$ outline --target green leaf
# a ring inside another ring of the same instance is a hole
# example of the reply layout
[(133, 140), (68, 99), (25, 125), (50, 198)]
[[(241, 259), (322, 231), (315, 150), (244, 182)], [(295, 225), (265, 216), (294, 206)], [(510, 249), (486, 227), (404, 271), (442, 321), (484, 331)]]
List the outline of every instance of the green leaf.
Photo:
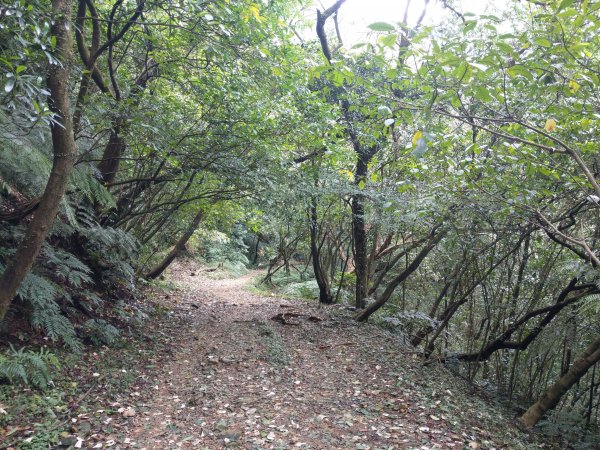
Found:
[(26, 70), (27, 68), (26, 66), (20, 65), (18, 66), (17, 66), (16, 70), (16, 74), (18, 74)]
[(460, 58), (455, 55), (447, 55), (444, 60), (440, 61), (440, 64), (445, 65), (452, 67), (458, 67), (463, 62), (461, 58)]
[(502, 42), (499, 42), (496, 44), (498, 48), (504, 52), (509, 54), (513, 54), (514, 52), (514, 50), (512, 46), (506, 43)]
[(475, 98), (483, 102), (488, 102), (492, 100), (493, 99), (489, 92), (485, 87), (481, 86), (475, 86), (473, 87)]
[(368, 28), (374, 31), (384, 32), (395, 31), (396, 27), (391, 24), (384, 22), (376, 22), (369, 25), (368, 24)]
[(470, 80), (472, 74), (472, 70), (469, 63), (465, 61), (464, 61), (453, 71), (453, 75), (460, 79), (464, 82), (466, 82)]
[(393, 79), (397, 78), (398, 74), (398, 70), (396, 69), (390, 69), (386, 71), (385, 75), (387, 79)]
[(522, 65), (517, 64), (513, 66), (508, 69), (507, 70), (508, 75), (513, 78), (520, 75), (530, 80), (532, 79), (532, 75), (529, 69)]
[(468, 20), (470, 21), (466, 21), (463, 28), (463, 33), (466, 33), (473, 30), (476, 26), (477, 25), (477, 21), (473, 20)]
[(396, 34), (389, 34), (391, 35), (382, 36), (378, 39), (379, 43), (383, 46), (388, 47), (393, 47), (396, 43), (398, 39), (398, 35)]
[(547, 39), (540, 37), (534, 39), (534, 43), (535, 43), (540, 46), (547, 48), (551, 47), (552, 44)]
[(587, 48), (591, 44), (587, 43), (583, 42), (584, 43), (578, 43), (573, 45), (569, 47), (570, 51), (575, 52), (579, 52)]
[(559, 12), (569, 7), (574, 4), (575, 0), (563, 0), (560, 4), (557, 10), (557, 12)]
[(487, 15), (481, 15), (480, 18), (484, 19), (488, 19), (498, 23), (502, 21), (500, 18), (494, 15), (489, 15), (485, 14)]
[(333, 82), (335, 86), (342, 86), (344, 82), (344, 76), (341, 72), (337, 71), (335, 72), (333, 72), (331, 77)]

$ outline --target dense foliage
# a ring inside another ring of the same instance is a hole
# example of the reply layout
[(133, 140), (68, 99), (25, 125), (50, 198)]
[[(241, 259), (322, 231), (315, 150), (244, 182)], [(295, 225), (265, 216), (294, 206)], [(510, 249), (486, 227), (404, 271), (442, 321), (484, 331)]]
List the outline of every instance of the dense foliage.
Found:
[[(600, 196), (598, 148), (600, 66), (599, 3), (594, 1), (552, 0), (511, 3), (501, 16), (467, 14), (446, 1), (444, 26), (427, 27), (427, 2), (416, 23), (372, 23), (368, 40), (346, 49), (337, 18), (344, 13), (344, 0), (318, 12), (316, 24), (305, 24), (308, 5), (289, 1), (165, 1), (54, 0), (52, 7), (34, 0), (18, 0), (0, 7), (0, 250), (0, 287), (19, 281), (16, 294), (3, 299), (2, 331), (10, 341), (17, 331), (35, 330), (77, 352), (86, 344), (114, 344), (125, 323), (139, 319), (136, 290), (142, 278), (158, 278), (177, 255), (185, 251), (210, 263), (240, 272), (253, 265), (267, 268), (261, 284), (328, 303), (353, 303), (358, 321), (376, 320), (405, 332), (424, 359), (444, 364), (526, 411), (521, 420), (532, 427), (550, 410), (549, 420), (567, 420), (589, 427), (598, 427), (598, 362), (600, 358), (598, 219)], [(45, 355), (12, 350), (12, 366), (0, 359), (0, 375), (11, 380), (31, 378), (36, 386), (46, 384)], [(60, 193), (58, 214), (47, 207), (50, 190)], [(59, 167), (70, 142), (76, 147), (76, 158)], [(68, 36), (60, 35), (58, 17), (70, 25)], [(61, 188), (57, 166), (69, 176)]]

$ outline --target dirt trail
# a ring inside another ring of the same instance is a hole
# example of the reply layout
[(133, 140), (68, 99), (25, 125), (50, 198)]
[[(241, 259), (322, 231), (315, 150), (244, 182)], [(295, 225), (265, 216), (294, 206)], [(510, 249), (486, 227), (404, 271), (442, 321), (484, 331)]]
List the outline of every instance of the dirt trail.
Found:
[[(247, 291), (246, 286), (256, 273), (235, 279), (214, 280), (197, 268), (179, 264), (171, 278), (181, 289), (174, 313), (186, 319), (176, 342), (173, 359), (153, 385), (156, 394), (132, 417), (129, 437), (135, 448), (158, 449), (185, 448), (213, 449), (230, 448), (259, 449), (358, 449), (461, 448), (472, 438), (455, 419), (451, 420), (444, 415), (448, 412), (460, 417), (462, 406), (452, 404), (452, 391), (421, 387), (423, 374), (406, 368), (416, 365), (411, 356), (403, 354), (401, 339), (375, 326), (353, 323), (339, 306), (321, 310), (312, 302), (260, 296)], [(286, 324), (271, 319), (282, 312)], [(303, 313), (296, 317), (289, 312)]]

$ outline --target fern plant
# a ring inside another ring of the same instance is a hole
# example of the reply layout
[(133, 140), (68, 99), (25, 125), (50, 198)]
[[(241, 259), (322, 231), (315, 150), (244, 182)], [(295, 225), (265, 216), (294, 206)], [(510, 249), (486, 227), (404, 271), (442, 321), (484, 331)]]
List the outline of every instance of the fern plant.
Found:
[(66, 316), (64, 316), (59, 304), (55, 301), (57, 294), (61, 288), (47, 279), (38, 275), (34, 272), (30, 272), (23, 281), (16, 295), (24, 300), (30, 306), (30, 312), (29, 319), (32, 327), (42, 329), (48, 337), (54, 341), (62, 340), (72, 351), (77, 352), (81, 351), (82, 345), (77, 337), (73, 325)]
[(2, 133), (0, 133), (0, 150), (2, 150), (2, 163), (0, 167), (0, 175), (7, 184), (14, 187), (20, 192), (27, 196), (39, 196), (43, 191), (52, 165), (50, 157), (50, 150), (51, 146), (48, 134), (45, 129), (35, 128), (26, 133), (17, 126), (3, 122)]
[(51, 270), (58, 280), (66, 282), (70, 287), (79, 288), (83, 285), (93, 282), (90, 276), (91, 269), (80, 260), (70, 253), (58, 249), (54, 249), (49, 246), (45, 246), (44, 251), (46, 257), (45, 266)]
[[(10, 332), (10, 320), (22, 314), (34, 329), (38, 329), (55, 342), (61, 342), (72, 351), (79, 352), (83, 346), (81, 338), (88, 338), (93, 343), (112, 343), (118, 334), (117, 329), (97, 317), (108, 312), (116, 298), (129, 298), (135, 291), (134, 265), (137, 260), (138, 242), (125, 231), (102, 226), (97, 220), (97, 209), (115, 207), (114, 197), (99, 181), (94, 165), (82, 163), (77, 165), (69, 181), (69, 186), (58, 215), (34, 267), (24, 280), (17, 293), (17, 300), (5, 320), (0, 323), (0, 332)], [(24, 198), (39, 196), (43, 190), (51, 167), (50, 152), (51, 145), (47, 129), (34, 129), (24, 133), (19, 123), (7, 120), (2, 125), (0, 136), (0, 150), (2, 154), (0, 169), (0, 204), (7, 199), (10, 192)], [(25, 226), (0, 221), (0, 273), (22, 239)], [(83, 149), (92, 142), (82, 142)], [(85, 325), (73, 326), (87, 321)]]
[(94, 345), (100, 345), (104, 344), (109, 345), (113, 345), (120, 334), (119, 330), (115, 327), (104, 320), (100, 319), (92, 319), (85, 322), (84, 329), (86, 335)]
[[(0, 167), (0, 185), (4, 190), (14, 188), (19, 192), (27, 197), (38, 196), (43, 192), (52, 166), (51, 153), (52, 145), (48, 127), (31, 127), (31, 122), (16, 120), (14, 114), (5, 115), (0, 109), (0, 149), (2, 156)], [(76, 209), (73, 205), (79, 205), (86, 202), (104, 208), (111, 208), (115, 206), (115, 200), (108, 190), (99, 180), (98, 172), (93, 163), (81, 163), (76, 165), (69, 178), (67, 193), (64, 200), (61, 204), (61, 215), (68, 218), (72, 225)], [(82, 152), (88, 151), (94, 142), (83, 139), (78, 143)]]
[(36, 352), (22, 348), (17, 350), (11, 345), (9, 351), (0, 355), (0, 379), (13, 384), (20, 383), (33, 386), (42, 389), (46, 388), (50, 380), (50, 373), (52, 369), (60, 369), (59, 359), (48, 350), (43, 348)]
[(83, 239), (85, 248), (89, 256), (90, 262), (99, 272), (99, 278), (105, 290), (113, 294), (123, 289), (131, 293), (135, 292), (135, 262), (138, 256), (138, 243), (132, 235), (122, 230), (95, 225), (78, 231)]
[[(121, 230), (103, 227), (93, 220), (86, 210), (82, 209), (76, 214), (77, 224), (73, 225), (57, 219), (50, 240), (46, 242), (35, 266), (22, 283), (17, 293), (18, 301), (8, 320), (16, 313), (24, 313), (32, 327), (42, 331), (55, 342), (62, 342), (72, 351), (79, 352), (82, 348), (80, 337), (87, 338), (93, 344), (108, 344), (113, 342), (118, 334), (117, 329), (97, 317), (115, 306), (114, 299), (132, 295), (135, 287), (134, 264), (137, 253), (137, 241), (129, 234)], [(3, 269), (2, 260), (14, 253), (15, 237), (21, 232), (20, 228), (4, 224), (0, 231), (0, 274)], [(82, 323), (81, 316), (94, 318), (81, 328), (81, 336), (77, 336), (77, 330), (73, 323)], [(4, 320), (0, 325), (0, 330), (4, 332), (10, 331)], [(94, 290), (105, 294), (100, 297)]]
[(283, 287), (282, 291), (286, 296), (304, 298), (309, 299), (313, 299), (318, 298), (319, 294), (319, 288), (317, 283), (314, 279), (302, 282), (290, 283)]
[(243, 234), (240, 232), (235, 233), (230, 237), (225, 234), (215, 230), (209, 231), (200, 229), (198, 233), (199, 237), (199, 245), (204, 251), (204, 259), (209, 263), (217, 263), (220, 267), (224, 267), (228, 262), (230, 267), (235, 268), (246, 267), (249, 263), (246, 254), (248, 248), (243, 239)]

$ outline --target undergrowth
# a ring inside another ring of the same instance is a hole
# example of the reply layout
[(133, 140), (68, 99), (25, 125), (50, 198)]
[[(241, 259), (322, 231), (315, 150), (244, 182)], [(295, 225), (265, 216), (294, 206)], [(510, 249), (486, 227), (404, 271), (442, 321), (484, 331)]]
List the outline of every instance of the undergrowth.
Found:
[[(68, 191), (61, 202), (59, 211), (33, 267), (21, 283), (16, 298), (6, 316), (0, 323), (0, 331), (10, 343), (12, 334), (23, 331), (27, 326), (36, 334), (41, 333), (56, 345), (60, 345), (75, 353), (82, 352), (83, 342), (104, 343), (114, 342), (119, 329), (118, 303), (132, 299), (136, 293), (134, 270), (138, 257), (138, 242), (130, 233), (99, 222), (99, 211), (108, 211), (117, 206), (114, 197), (98, 179), (96, 167), (90, 163), (79, 163), (69, 178)], [(3, 153), (3, 163), (0, 167), (0, 207), (3, 213), (21, 212), (23, 203), (39, 198), (44, 190), (51, 165), (51, 142), (47, 128), (37, 128), (24, 134), (24, 128), (29, 130), (29, 125), (6, 118), (0, 138), (0, 149)], [(24, 238), (27, 225), (26, 219), (0, 221), (0, 275)], [(92, 145), (82, 141), (80, 146)]]
[(11, 344), (9, 350), (0, 355), (0, 381), (16, 384), (20, 383), (42, 389), (46, 388), (51, 380), (50, 374), (52, 370), (60, 370), (60, 365), (58, 357), (47, 349), (43, 348), (36, 352), (23, 348), (16, 350)]
[(170, 292), (150, 285), (145, 292), (157, 300), (146, 301), (142, 309), (151, 319), (126, 328), (117, 337), (116, 328), (100, 319), (87, 321), (82, 325), (87, 336), (86, 341), (95, 346), (86, 347), (84, 353), (76, 354), (65, 348), (56, 347), (51, 351), (45, 347), (39, 350), (9, 348), (0, 354), (0, 448), (12, 447), (24, 450), (38, 450), (44, 448), (73, 448), (77, 441), (77, 437), (85, 438), (84, 448), (91, 448), (98, 442), (106, 443), (113, 428), (111, 422), (120, 419), (117, 403), (124, 398), (143, 403), (144, 396), (150, 395), (152, 391), (148, 385), (153, 377), (148, 376), (161, 366), (161, 360), (172, 346), (172, 337), (181, 326), (178, 319), (166, 313), (167, 307), (162, 300)]
[(217, 270), (211, 276), (222, 276), (219, 272), (223, 272), (227, 276), (232, 276), (236, 277), (244, 275), (248, 272), (248, 267), (250, 263), (247, 257), (248, 248), (244, 241), (246, 231), (241, 227), (234, 227), (230, 235), (218, 231), (201, 228), (196, 231), (188, 243), (188, 251), (199, 262)]
[(309, 273), (305, 273), (294, 271), (287, 272), (283, 271), (278, 271), (266, 281), (264, 275), (257, 277), (253, 282), (253, 287), (257, 292), (262, 293), (274, 294), (286, 298), (300, 298), (312, 300), (319, 297), (319, 293), (318, 286)]
[[(254, 279), (252, 286), (256, 293), (263, 294), (277, 295), (284, 298), (296, 299), (317, 300), (320, 295), (319, 287), (313, 275), (311, 270), (294, 270), (292, 269), (288, 272), (281, 269), (268, 278), (263, 275)], [(344, 304), (352, 303), (353, 297), (351, 292), (345, 282), (349, 276), (346, 273), (343, 285), (339, 289), (339, 280), (336, 278), (331, 288), (331, 294), (335, 298), (337, 303)]]

